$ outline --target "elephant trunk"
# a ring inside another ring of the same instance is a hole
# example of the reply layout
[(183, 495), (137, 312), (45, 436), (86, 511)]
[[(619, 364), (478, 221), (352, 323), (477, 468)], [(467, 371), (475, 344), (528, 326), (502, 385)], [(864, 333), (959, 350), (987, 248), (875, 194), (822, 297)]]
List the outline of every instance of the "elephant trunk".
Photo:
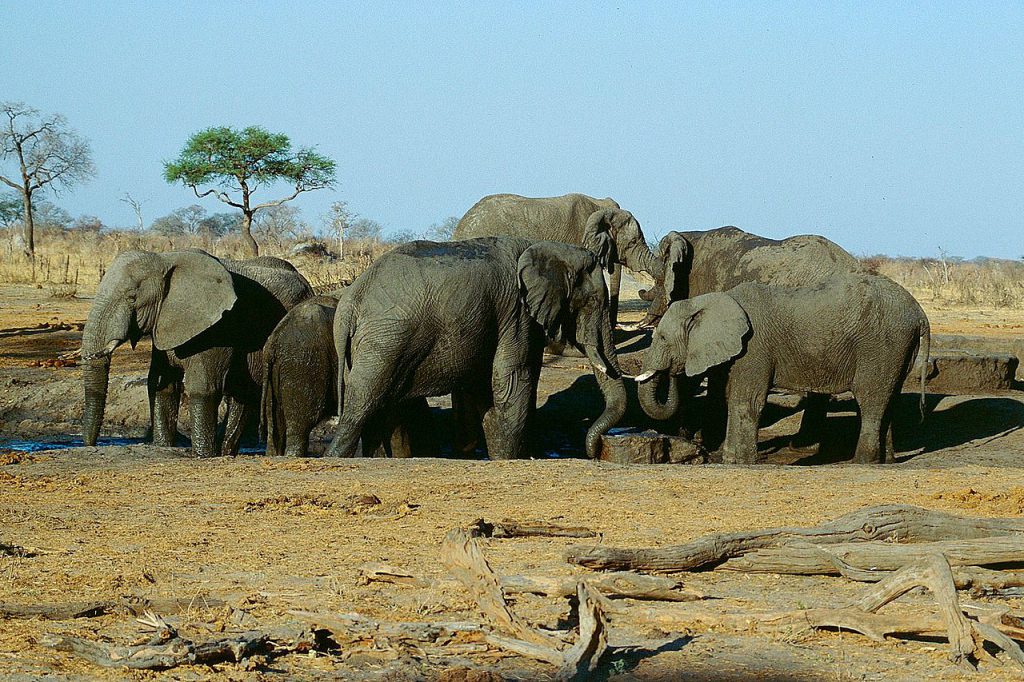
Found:
[[(625, 414), (627, 403), (627, 398), (622, 375), (617, 362), (609, 318), (605, 312), (600, 328), (596, 346), (588, 344), (584, 346), (587, 355), (595, 369), (594, 373), (605, 403), (604, 410), (589, 428), (586, 437), (586, 453), (592, 459), (597, 458), (600, 453), (601, 437), (619, 422)], [(595, 363), (595, 358), (603, 360), (606, 371), (602, 372)]]
[(633, 244), (624, 250), (623, 259), (627, 267), (635, 272), (645, 272), (649, 274), (657, 280), (660, 280), (663, 274), (663, 265), (661, 261), (650, 249), (648, 245), (641, 240)]
[(82, 345), (82, 356), (84, 363), (82, 371), (84, 392), (83, 429), (83, 439), (86, 445), (91, 446), (96, 444), (103, 419), (108, 389), (111, 354), (116, 347), (126, 339), (131, 318), (130, 312), (117, 309), (98, 298), (91, 310), (83, 332)]
[(82, 421), (83, 427), (83, 437), (85, 445), (92, 446), (96, 444), (103, 419), (108, 386), (110, 363), (110, 355), (86, 361), (82, 370), (85, 399)]
[(662, 421), (670, 419), (675, 416), (680, 404), (678, 385), (678, 377), (669, 374), (669, 381), (666, 399), (664, 403), (658, 400), (657, 391), (660, 385), (660, 379), (663, 373), (658, 371), (654, 377), (640, 383), (638, 387), (638, 396), (641, 406), (646, 414), (653, 419)]

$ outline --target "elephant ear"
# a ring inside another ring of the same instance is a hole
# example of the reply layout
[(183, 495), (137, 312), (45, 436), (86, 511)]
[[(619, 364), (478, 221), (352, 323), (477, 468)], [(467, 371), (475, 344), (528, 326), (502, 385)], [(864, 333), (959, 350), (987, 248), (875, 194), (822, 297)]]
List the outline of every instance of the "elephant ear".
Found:
[(612, 218), (616, 209), (603, 209), (594, 212), (590, 215), (585, 225), (583, 235), (583, 246), (597, 255), (599, 262), (609, 273), (613, 273), (615, 265), (618, 261), (617, 245), (615, 241), (615, 237), (612, 233)]
[(153, 334), (154, 346), (160, 350), (168, 350), (179, 346), (194, 338), (219, 321), (225, 313), (232, 308), (237, 299), (231, 275), (221, 262), (205, 252), (194, 250), (185, 252), (170, 252), (162, 255), (167, 267), (164, 277), (164, 291)]
[(662, 260), (664, 268), (664, 284), (665, 293), (668, 302), (686, 298), (688, 293), (684, 284), (688, 279), (688, 273), (692, 252), (692, 248), (688, 240), (681, 233), (674, 231), (668, 233), (661, 241), (659, 248), (659, 254)]
[[(560, 340), (562, 323), (568, 311), (570, 295), (575, 274), (575, 270), (565, 257), (564, 251), (573, 247), (552, 242), (540, 242), (526, 249), (518, 260), (517, 271), (521, 295), (530, 316), (540, 324), (549, 338)], [(577, 247), (576, 251), (585, 253)]]
[(711, 368), (729, 361), (743, 353), (745, 339), (751, 328), (748, 316), (741, 306), (732, 297), (725, 293), (712, 293), (693, 298), (691, 303), (693, 312), (686, 323), (687, 333), (687, 350), (685, 362), (685, 371), (687, 376), (694, 377), (699, 376)]

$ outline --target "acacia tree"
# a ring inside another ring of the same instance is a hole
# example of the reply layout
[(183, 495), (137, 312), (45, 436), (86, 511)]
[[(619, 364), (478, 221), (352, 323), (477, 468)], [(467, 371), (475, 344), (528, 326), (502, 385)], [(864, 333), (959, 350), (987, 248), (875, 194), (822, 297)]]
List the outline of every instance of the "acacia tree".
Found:
[[(201, 198), (212, 195), (224, 203), (241, 211), (243, 236), (252, 256), (259, 255), (259, 247), (252, 235), (253, 216), (262, 209), (283, 204), (303, 192), (332, 187), (334, 183), (335, 162), (318, 154), (311, 148), (301, 148), (293, 152), (289, 138), (283, 134), (271, 133), (262, 127), (254, 126), (239, 131), (228, 127), (212, 127), (194, 134), (187, 142), (178, 159), (164, 164), (164, 177), (170, 183), (181, 182)], [(294, 188), (289, 196), (254, 204), (254, 192), (278, 182), (289, 182)], [(201, 184), (214, 187), (200, 191)]]
[(0, 180), (20, 193), (22, 202), (22, 248), (27, 258), (34, 258), (34, 227), (33, 194), (38, 190), (48, 188), (54, 191), (68, 188), (95, 175), (89, 143), (70, 128), (62, 115), (54, 114), (44, 118), (39, 111), (20, 102), (0, 102), (0, 160), (14, 159), (17, 163), (17, 172), (8, 175), (0, 175)]

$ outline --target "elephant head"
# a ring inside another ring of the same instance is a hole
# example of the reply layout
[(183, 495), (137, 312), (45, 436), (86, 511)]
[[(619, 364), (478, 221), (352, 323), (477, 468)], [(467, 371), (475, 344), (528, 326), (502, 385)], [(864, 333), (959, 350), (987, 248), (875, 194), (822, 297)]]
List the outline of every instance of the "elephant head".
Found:
[[(662, 420), (671, 418), (679, 408), (677, 377), (684, 374), (689, 377), (698, 377), (712, 368), (730, 361), (743, 353), (751, 327), (746, 311), (727, 293), (711, 293), (671, 304), (653, 334), (651, 346), (644, 353), (643, 372), (635, 378), (640, 384), (638, 395), (643, 409), (651, 418)], [(656, 376), (669, 375), (668, 399), (663, 403), (656, 398), (659, 381)]]
[(603, 265), (612, 273), (615, 263), (622, 263), (632, 270), (638, 272), (643, 271), (657, 277), (660, 270), (659, 264), (647, 244), (638, 221), (630, 212), (619, 208), (604, 208), (591, 214), (584, 226), (583, 245), (597, 255)]
[(83, 332), (82, 349), (85, 404), (83, 419), (83, 434), (86, 445), (95, 445), (102, 421), (106, 398), (111, 355), (117, 347), (127, 341), (134, 346), (144, 335), (151, 334), (157, 350), (170, 350), (188, 342), (216, 323), (235, 304), (236, 296), (231, 275), (221, 262), (203, 251), (192, 251), (157, 253), (138, 251), (125, 252), (116, 257), (101, 280)]
[(671, 231), (660, 241), (657, 259), (660, 264), (661, 276), (655, 275), (655, 285), (649, 290), (642, 290), (638, 293), (642, 299), (651, 302), (644, 320), (636, 326), (640, 327), (649, 326), (656, 323), (665, 313), (671, 303), (689, 297), (689, 274), (692, 263), (693, 251), (691, 244), (681, 232)]
[(626, 410), (626, 396), (621, 373), (617, 361), (610, 322), (608, 295), (600, 265), (593, 253), (581, 248), (554, 242), (539, 242), (525, 250), (519, 259), (517, 269), (521, 296), (528, 314), (540, 324), (548, 338), (569, 343), (586, 355), (590, 362), (605, 400), (605, 410), (588, 430), (586, 441), (587, 454), (592, 458), (597, 456), (600, 436), (617, 423)]

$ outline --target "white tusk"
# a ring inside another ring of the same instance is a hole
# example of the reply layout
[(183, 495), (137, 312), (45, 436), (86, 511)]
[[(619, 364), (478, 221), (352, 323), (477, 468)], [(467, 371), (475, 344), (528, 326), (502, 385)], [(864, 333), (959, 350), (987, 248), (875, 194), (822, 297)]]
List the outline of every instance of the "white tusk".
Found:
[(85, 354), (84, 351), (81, 355), (81, 359), (87, 361), (102, 358), (111, 355), (113, 352), (121, 342), (121, 340), (116, 339), (111, 341), (101, 350), (92, 354)]
[(654, 376), (656, 372), (653, 369), (648, 371), (634, 377), (632, 378), (638, 383), (645, 382)]
[(593, 368), (603, 374), (608, 375), (608, 371), (606, 367), (602, 364), (598, 363), (593, 363)]

